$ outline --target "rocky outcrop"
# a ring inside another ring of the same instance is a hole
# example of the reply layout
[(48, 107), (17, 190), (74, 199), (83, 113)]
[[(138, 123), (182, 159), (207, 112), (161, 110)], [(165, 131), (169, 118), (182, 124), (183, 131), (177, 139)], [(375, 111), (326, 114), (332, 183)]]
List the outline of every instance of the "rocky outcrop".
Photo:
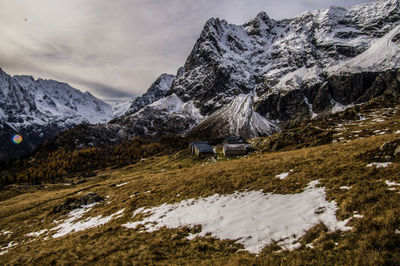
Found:
[(380, 147), (376, 149), (372, 150), (360, 155), (360, 158), (363, 159), (369, 163), (374, 162), (399, 162), (400, 160), (400, 139), (395, 139), (395, 140), (387, 142), (386, 142)]
[(323, 82), (313, 86), (313, 88), (304, 87), (284, 93), (278, 92), (267, 95), (259, 99), (255, 104), (255, 110), (260, 114), (274, 120), (278, 120), (282, 122), (297, 120), (301, 120), (305, 118), (309, 118), (316, 114), (326, 113), (331, 111), (334, 106), (344, 106), (366, 102), (380, 96), (387, 94), (397, 97), (400, 96), (400, 70), (395, 69), (376, 73), (372, 72), (350, 73), (340, 76), (333, 76), (329, 77)]
[(104, 198), (93, 192), (90, 192), (79, 198), (68, 198), (65, 202), (60, 205), (54, 207), (52, 211), (53, 214), (58, 213), (65, 211), (69, 211), (80, 208), (87, 205), (99, 202), (104, 201)]

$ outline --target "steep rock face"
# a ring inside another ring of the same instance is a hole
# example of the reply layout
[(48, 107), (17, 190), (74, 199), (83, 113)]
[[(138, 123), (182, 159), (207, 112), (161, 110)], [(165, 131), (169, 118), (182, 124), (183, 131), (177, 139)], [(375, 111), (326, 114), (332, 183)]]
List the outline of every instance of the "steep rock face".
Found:
[(296, 90), (293, 90), (286, 94), (281, 94), (277, 93), (271, 94), (264, 98), (260, 98), (254, 106), (255, 110), (260, 114), (276, 121), (285, 122), (296, 120), (304, 120), (304, 118), (312, 117), (318, 114), (326, 112), (334, 112), (339, 111), (349, 105), (366, 102), (382, 95), (387, 94), (397, 97), (400, 97), (400, 72), (397, 68), (389, 71), (375, 72), (347, 73), (347, 75), (333, 76), (329, 77), (314, 90), (317, 93), (311, 94), (306, 93), (308, 88), (304, 87)]
[[(108, 121), (112, 118), (112, 107), (93, 96), (89, 92), (83, 93), (71, 87), (67, 84), (51, 80), (35, 79), (30, 76), (10, 76), (0, 69), (0, 143), (2, 144), (0, 148), (0, 161), (18, 157), (32, 150), (46, 139), (55, 136), (61, 132), (81, 123), (104, 123)], [(11, 137), (15, 134), (19, 134), (23, 136), (23, 142), (17, 145), (12, 142)]]
[(400, 94), (400, 68), (381, 72), (367, 72), (357, 73), (346, 76), (333, 76), (329, 78), (329, 89), (331, 92), (332, 98), (341, 104), (362, 103), (384, 94), (389, 94), (398, 97)]

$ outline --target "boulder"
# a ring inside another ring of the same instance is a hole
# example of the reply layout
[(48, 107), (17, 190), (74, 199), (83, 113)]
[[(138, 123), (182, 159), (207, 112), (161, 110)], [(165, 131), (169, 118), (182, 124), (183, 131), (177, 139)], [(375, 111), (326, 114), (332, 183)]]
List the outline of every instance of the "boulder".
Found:
[(60, 205), (55, 206), (52, 211), (53, 215), (55, 213), (59, 213), (67, 210), (69, 211), (75, 209), (80, 208), (83, 206), (91, 204), (102, 201), (105, 199), (94, 192), (90, 192), (79, 198), (68, 198), (65, 202)]

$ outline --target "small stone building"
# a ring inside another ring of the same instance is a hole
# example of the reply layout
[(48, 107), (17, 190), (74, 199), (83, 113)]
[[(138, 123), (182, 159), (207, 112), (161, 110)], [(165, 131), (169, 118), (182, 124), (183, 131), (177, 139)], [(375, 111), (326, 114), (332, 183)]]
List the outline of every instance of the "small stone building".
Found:
[(208, 146), (208, 142), (206, 141), (193, 141), (195, 142), (190, 142), (189, 144), (189, 148), (192, 154), (195, 154), (195, 146), (201, 144), (207, 144)]
[(226, 156), (230, 156), (243, 155), (247, 154), (248, 149), (246, 144), (224, 144), (223, 149), (223, 154)]
[(210, 145), (206, 144), (198, 144), (194, 145), (194, 154), (196, 157), (203, 158), (207, 156), (209, 156), (214, 155), (214, 151), (212, 147)]

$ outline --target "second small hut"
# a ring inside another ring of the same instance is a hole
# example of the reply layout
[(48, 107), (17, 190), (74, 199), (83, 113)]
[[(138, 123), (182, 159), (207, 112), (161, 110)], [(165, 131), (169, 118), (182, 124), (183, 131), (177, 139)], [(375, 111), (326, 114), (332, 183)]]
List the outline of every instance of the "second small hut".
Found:
[(232, 156), (243, 155), (247, 154), (248, 151), (251, 150), (251, 144), (248, 144), (246, 140), (243, 138), (239, 136), (230, 136), (223, 141), (223, 154), (226, 156)]
[(224, 144), (223, 149), (223, 154), (226, 156), (232, 156), (243, 155), (247, 154), (247, 148), (246, 144)]

